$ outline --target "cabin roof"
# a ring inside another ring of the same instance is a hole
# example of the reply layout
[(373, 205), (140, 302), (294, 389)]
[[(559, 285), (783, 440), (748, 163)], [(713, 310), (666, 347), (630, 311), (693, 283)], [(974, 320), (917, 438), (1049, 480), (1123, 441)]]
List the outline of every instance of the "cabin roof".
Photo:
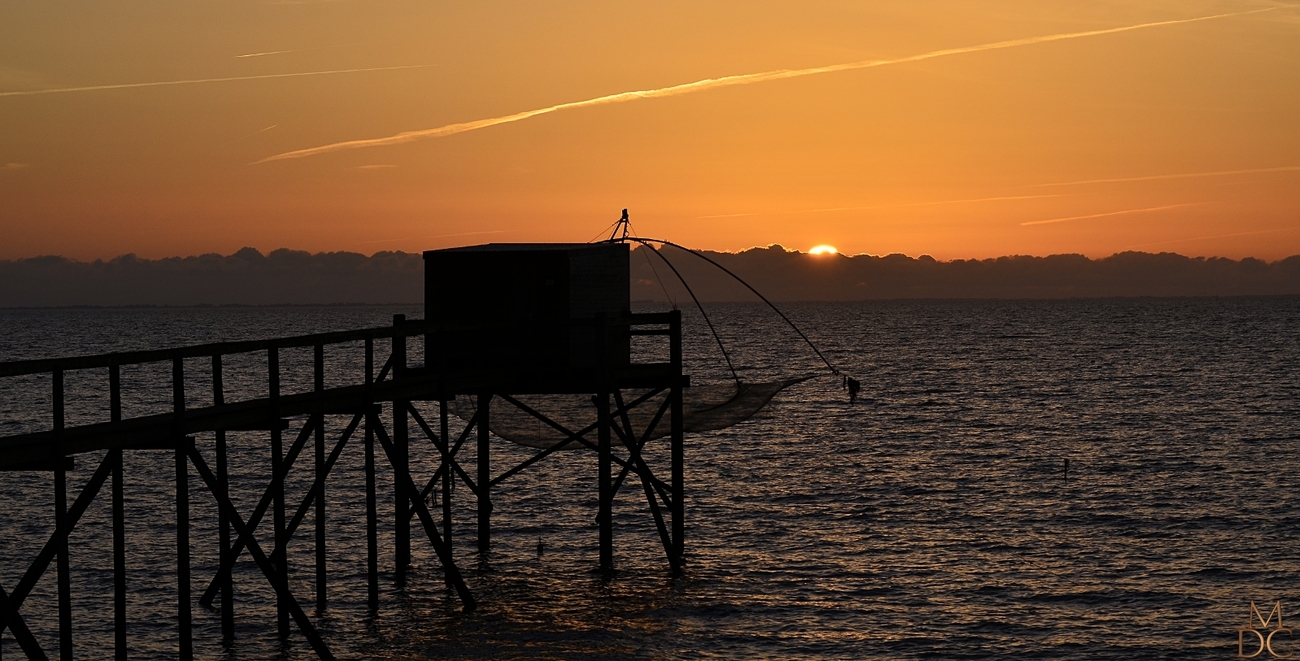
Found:
[(439, 253), (484, 252), (567, 252), (600, 249), (608, 250), (611, 246), (623, 244), (597, 243), (490, 243), (484, 244), (425, 251), (424, 255)]

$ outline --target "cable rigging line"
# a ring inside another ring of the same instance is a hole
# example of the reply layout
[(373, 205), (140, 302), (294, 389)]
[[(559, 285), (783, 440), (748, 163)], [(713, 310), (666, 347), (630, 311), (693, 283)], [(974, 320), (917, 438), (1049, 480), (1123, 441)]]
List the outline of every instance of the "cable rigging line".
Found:
[[(730, 358), (725, 346), (700, 301), (693, 292), (686, 280), (666, 257), (652, 247), (647, 246), (653, 252), (670, 268), (687, 291), (695, 303), (711, 332), (720, 349), (735, 382), (740, 385), (741, 381)], [(639, 241), (629, 236), (627, 240)]]
[[(734, 381), (738, 386), (742, 383), (725, 346), (702, 304), (685, 279), (669, 260), (657, 250), (641, 241), (671, 269), (693, 300), (709, 328), (721, 352)], [(619, 243), (638, 240), (629, 235), (630, 229), (630, 221), (627, 209), (623, 209), (621, 218), (612, 225), (613, 229), (609, 238), (601, 243)], [(660, 279), (660, 284), (669, 300), (676, 310), (676, 306), (663, 283)], [(658, 274), (648, 256), (645, 256), (657, 280)]]
[[(802, 338), (834, 375), (842, 376), (841, 372), (829, 361), (809, 338), (776, 306), (755, 288), (737, 275), (711, 258), (693, 249), (666, 240), (625, 235), (622, 239), (611, 238), (609, 242), (633, 241), (649, 247), (672, 267), (671, 263), (649, 244), (656, 243), (672, 246), (690, 253), (706, 261), (724, 272), (743, 285), (771, 308), (779, 316)], [(685, 281), (680, 274), (676, 274), (678, 278), (685, 286)], [(700, 302), (696, 299), (697, 307)], [(678, 273), (674, 267), (674, 273)], [(692, 298), (696, 298), (692, 292)], [(690, 288), (686, 286), (689, 293)]]

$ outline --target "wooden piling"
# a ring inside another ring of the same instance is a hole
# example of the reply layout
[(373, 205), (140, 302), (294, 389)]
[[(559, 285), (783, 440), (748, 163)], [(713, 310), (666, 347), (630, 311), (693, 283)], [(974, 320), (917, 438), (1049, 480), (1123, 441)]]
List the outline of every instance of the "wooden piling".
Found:
[[(119, 448), (109, 451), (112, 470), (111, 502), (113, 538), (114, 590), (114, 640), (115, 660), (124, 661), (128, 658), (126, 630), (127, 617), (126, 604), (126, 592), (127, 588), (125, 556), (123, 450)], [(122, 418), (120, 372), (119, 365), (110, 365), (109, 370), (110, 396), (110, 422), (120, 422)]]
[(448, 400), (443, 399), (439, 401), (440, 431), (441, 438), (448, 454), (444, 461), (445, 466), (442, 482), (442, 513), (443, 535), (449, 551), (453, 550), (452, 539), (452, 489), (454, 474), (452, 463), (454, 458), (451, 454), (452, 446), (449, 434), (449, 411)]
[(273, 346), (268, 349), (268, 394), (271, 404), (271, 460), (273, 491), (273, 526), (275, 549), (270, 560), (276, 571), (276, 579), (284, 589), (277, 591), (277, 615), (278, 631), (281, 638), (287, 638), (290, 632), (290, 621), (289, 607), (284, 596), (287, 592), (288, 578), (287, 553), (287, 538), (285, 524), (284, 480), (285, 476), (282, 431), (279, 422), (280, 373), (278, 348)]
[(176, 557), (178, 594), (177, 598), (178, 612), (179, 642), (178, 650), (180, 660), (188, 661), (193, 659), (193, 643), (190, 572), (189, 524), (188, 457), (188, 445), (193, 442), (188, 439), (180, 437), (177, 441), (175, 452), (176, 534)]
[[(327, 603), (327, 562), (326, 529), (325, 452), (324, 414), (316, 414), (317, 424), (315, 435), (315, 475), (320, 487), (315, 500), (316, 613), (319, 617), (325, 611)], [(324, 391), (324, 374), (323, 343), (317, 343), (314, 347), (314, 391), (319, 393)]]
[[(670, 390), (669, 396), (671, 401), (671, 446), (670, 451), (672, 504), (671, 502), (672, 524), (672, 535), (676, 565), (679, 569), (684, 568), (684, 463), (683, 392), (680, 383), (674, 385)], [(681, 313), (678, 309), (670, 312), (670, 362), (674, 378), (681, 378), (683, 363)]]
[[(402, 486), (404, 480), (409, 478), (409, 445), (408, 416), (409, 400), (393, 401), (393, 431), (392, 435), (395, 451), (393, 462), (394, 545), (395, 579), (400, 586), (405, 583), (406, 572), (410, 564), (410, 507)], [(406, 368), (406, 340), (404, 336), (394, 335), (392, 351), (392, 372), (394, 380), (403, 376)], [(405, 323), (405, 315), (398, 314), (393, 317), (393, 327), (398, 327)]]
[[(223, 639), (229, 641), (234, 639), (233, 588), (233, 578), (231, 572), (223, 572), (219, 578), (221, 630)], [(224, 499), (229, 497), (229, 475), (227, 437), (224, 428), (214, 431), (216, 460), (217, 498)], [(214, 407), (225, 405), (223, 363), (221, 354), (217, 353), (212, 355), (212, 385)], [(224, 563), (232, 551), (230, 538), (231, 524), (223, 508), (218, 508), (218, 541), (219, 557)]]
[(611, 460), (611, 424), (609, 406), (609, 392), (603, 392), (593, 398), (597, 407), (598, 429), (598, 483), (599, 501), (597, 518), (599, 527), (599, 563), (602, 570), (608, 571), (613, 569), (612, 502), (613, 498)]
[[(375, 464), (374, 430), (371, 421), (374, 416), (367, 414), (364, 421), (364, 441), (366, 496), (367, 575), (368, 595), (368, 608), (373, 613), (378, 611), (378, 557), (377, 534), (377, 504)], [(374, 388), (374, 360), (373, 339), (367, 338), (365, 342), (365, 385), (367, 389)]]
[(477, 409), (477, 449), (476, 453), (478, 500), (477, 514), (478, 534), (477, 545), (479, 553), (487, 553), (491, 547), (490, 524), (492, 505), (490, 497), (490, 486), (491, 476), (490, 469), (489, 422), (490, 402), (492, 398), (492, 392), (482, 392), (478, 394)]
[(66, 474), (62, 458), (56, 460), (54, 471), (55, 515), (56, 534), (58, 538), (57, 547), (57, 583), (59, 624), (60, 658), (64, 661), (74, 660), (73, 647), (73, 637), (70, 588), (70, 575), (66, 494)]

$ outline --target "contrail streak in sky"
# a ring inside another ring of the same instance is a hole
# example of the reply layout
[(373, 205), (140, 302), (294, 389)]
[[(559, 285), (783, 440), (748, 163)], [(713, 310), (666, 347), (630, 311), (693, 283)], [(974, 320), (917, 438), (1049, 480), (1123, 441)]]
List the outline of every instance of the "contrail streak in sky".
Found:
[(926, 206), (932, 206), (999, 201), (1063, 197), (1062, 194), (1044, 195), (1004, 196), (969, 199), (906, 203), (887, 205), (823, 208), (781, 211), (732, 213), (733, 214), (717, 214), (697, 216), (696, 219), (747, 217), (765, 215), (780, 215), (865, 210), (871, 210)]
[(1283, 166), (1279, 167), (1185, 173), (1132, 177), (1085, 180), (1069, 182), (1034, 184), (1027, 187), (1046, 187), (1069, 186), (1109, 183), (1140, 182), (1145, 181), (1196, 178), (1250, 174), (1300, 171), (1300, 166)]
[(1183, 203), (1156, 207), (1126, 210), (1079, 216), (1024, 222), (1020, 223), (1021, 226), (1028, 226), (1057, 223), (1078, 220), (1124, 215), (1152, 212), (1170, 209), (1199, 205), (1204, 203)]
[(237, 59), (257, 57), (297, 52), (293, 50), (278, 50), (280, 51), (259, 52), (239, 55), (235, 56)]
[(329, 75), (340, 74), (424, 68), (435, 66), (431, 64), (411, 65), (304, 72), (216, 78), (148, 82), (45, 89), (39, 90), (0, 92), (0, 97), (41, 95), (48, 94), (106, 90), (141, 88), (252, 80)]
[(743, 85), (829, 73), (862, 69), (927, 60), (941, 57), (1125, 32), (1156, 27), (1190, 23), (1273, 11), (1284, 7), (1275, 6), (1269, 8), (1184, 19), (1162, 21), (1105, 29), (1033, 37), (939, 50), (901, 58), (870, 60), (803, 69), (785, 69), (707, 79), (661, 88), (624, 92), (580, 101), (564, 103), (503, 116), (447, 125), (435, 128), (403, 132), (387, 137), (345, 141), (273, 155), (255, 163), (299, 158), (343, 150), (402, 144), (418, 140), (443, 137), (526, 119), (558, 111), (645, 99), (675, 96), (723, 87)]
[(264, 128), (258, 131), (245, 136), (241, 140), (249, 138), (260, 134), (272, 129), (276, 128), (279, 124), (275, 124)]

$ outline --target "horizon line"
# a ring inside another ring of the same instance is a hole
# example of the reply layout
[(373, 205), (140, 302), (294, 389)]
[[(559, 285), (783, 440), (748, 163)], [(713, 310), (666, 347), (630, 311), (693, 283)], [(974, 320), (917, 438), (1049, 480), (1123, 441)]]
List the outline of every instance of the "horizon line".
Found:
[[(1288, 227), (1273, 229), (1150, 243), (1115, 251), (1103, 257), (1093, 257), (1077, 252), (1062, 252), (1042, 254), (1009, 253), (991, 257), (957, 257), (945, 259), (934, 258), (928, 253), (909, 254), (900, 252), (812, 254), (802, 250), (789, 248), (779, 243), (756, 245), (733, 251), (699, 248), (692, 249), (722, 255), (739, 255), (752, 251), (779, 248), (785, 253), (813, 257), (819, 259), (854, 258), (859, 257), (882, 258), (900, 255), (916, 261), (926, 256), (940, 264), (962, 261), (984, 261), (1018, 257), (1041, 259), (1065, 256), (1079, 256), (1092, 261), (1099, 261), (1129, 253), (1156, 255), (1170, 254), (1189, 259), (1224, 259), (1236, 262), (1255, 260), (1269, 265), (1300, 257), (1299, 253), (1271, 260), (1250, 256), (1236, 258), (1213, 255), (1191, 255), (1170, 251), (1150, 252), (1132, 248), (1207, 239), (1292, 231), (1300, 228)], [(226, 255), (217, 252), (157, 257), (141, 257), (135, 252), (123, 253), (110, 258), (95, 258), (87, 260), (55, 254), (44, 254), (26, 257), (0, 258), (0, 265), (34, 260), (57, 259), (75, 264), (92, 265), (97, 262), (105, 264), (128, 257), (141, 262), (156, 262), (195, 259), (214, 256), (221, 259), (229, 259), (246, 250), (252, 250), (265, 259), (277, 252), (305, 253), (312, 257), (335, 255), (360, 255), (367, 260), (381, 254), (392, 254), (412, 256), (422, 255), (424, 251), (380, 250), (370, 254), (349, 250), (324, 250), (315, 252), (285, 247), (274, 248), (266, 252), (254, 247), (246, 246)], [(519, 242), (524, 243), (574, 243), (570, 242)], [(475, 232), (439, 236), (452, 236), (481, 233)], [(633, 246), (634, 250), (645, 246)]]

